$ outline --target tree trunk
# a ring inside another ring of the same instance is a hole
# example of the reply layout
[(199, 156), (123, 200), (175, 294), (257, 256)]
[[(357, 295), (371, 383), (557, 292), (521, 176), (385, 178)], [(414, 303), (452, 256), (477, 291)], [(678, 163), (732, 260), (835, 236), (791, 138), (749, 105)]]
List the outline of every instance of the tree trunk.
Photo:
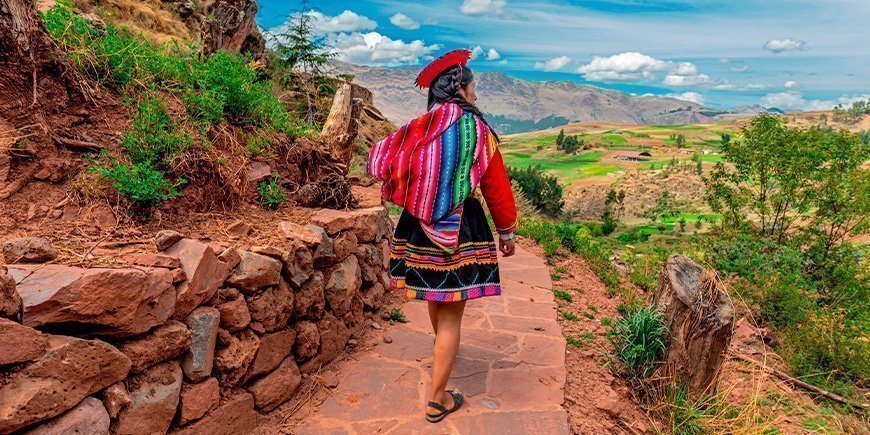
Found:
[(342, 83), (336, 93), (329, 114), (319, 138), (330, 146), (331, 153), (335, 159), (345, 165), (349, 165), (354, 150), (355, 140), (358, 132), (361, 107), (361, 100), (353, 98), (352, 84), (348, 83)]
[(652, 302), (665, 314), (670, 337), (666, 367), (676, 380), (687, 387), (689, 394), (696, 399), (715, 392), (717, 376), (726, 356), (733, 332), (733, 306), (730, 298), (720, 287), (715, 273), (707, 270), (681, 255), (671, 255), (660, 275), (660, 281)]

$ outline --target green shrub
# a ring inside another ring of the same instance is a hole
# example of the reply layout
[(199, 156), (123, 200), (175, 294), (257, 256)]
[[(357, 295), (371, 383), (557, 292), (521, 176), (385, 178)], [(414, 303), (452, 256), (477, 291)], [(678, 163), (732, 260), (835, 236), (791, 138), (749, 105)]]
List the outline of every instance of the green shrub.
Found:
[(165, 105), (162, 100), (147, 95), (138, 105), (137, 112), (134, 117), (132, 128), (124, 133), (121, 145), (129, 154), (131, 160), (135, 163), (149, 162), (153, 167), (165, 169), (169, 167), (169, 161), (173, 158), (183, 154), (191, 145), (192, 139), (177, 127), (167, 112)]
[(630, 313), (615, 323), (607, 336), (616, 350), (616, 354), (629, 378), (645, 378), (655, 371), (656, 364), (665, 353), (667, 345), (667, 328), (664, 323), (662, 314), (655, 307), (644, 307)]
[(545, 174), (540, 166), (532, 166), (524, 169), (519, 169), (511, 167), (507, 168), (510, 179), (517, 182), (523, 194), (538, 210), (547, 215), (554, 217), (560, 214), (564, 205), (562, 197), (562, 188), (558, 183), (558, 179), (554, 176)]
[(277, 174), (273, 174), (269, 180), (265, 180), (260, 183), (258, 187), (258, 191), (261, 197), (261, 201), (264, 207), (271, 209), (277, 209), (283, 203), (286, 198), (286, 194), (280, 183), (280, 178)]
[(119, 194), (126, 196), (138, 206), (143, 207), (155, 206), (161, 202), (174, 198), (180, 195), (178, 188), (186, 182), (183, 178), (174, 183), (168, 180), (163, 172), (155, 169), (147, 162), (138, 162), (140, 163), (115, 164), (95, 167), (102, 177), (112, 181)]
[(188, 116), (198, 121), (207, 125), (213, 125), (220, 121), (223, 117), (223, 112), (225, 103), (222, 95), (212, 90), (203, 90), (185, 89), (181, 96), (181, 98), (184, 103)]

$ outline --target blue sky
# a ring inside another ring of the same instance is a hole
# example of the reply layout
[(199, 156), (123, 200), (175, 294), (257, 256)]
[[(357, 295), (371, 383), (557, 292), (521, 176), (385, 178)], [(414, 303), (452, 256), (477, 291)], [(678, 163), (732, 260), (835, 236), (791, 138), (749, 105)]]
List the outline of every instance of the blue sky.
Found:
[[(334, 45), (344, 61), (375, 66), (398, 67), (424, 65), (431, 57), (455, 48), (476, 48), (472, 69), (499, 70), (526, 80), (569, 80), (640, 94), (669, 95), (719, 108), (755, 104), (794, 110), (827, 109), (836, 104), (870, 97), (870, 0), (542, 0), (430, 0), (423, 2), (398, 0), (347, 1), (324, 0), (308, 2), (317, 9), (312, 18), (318, 31)], [(259, 0), (258, 25), (267, 30), (281, 26), (300, 7), (301, 1)]]

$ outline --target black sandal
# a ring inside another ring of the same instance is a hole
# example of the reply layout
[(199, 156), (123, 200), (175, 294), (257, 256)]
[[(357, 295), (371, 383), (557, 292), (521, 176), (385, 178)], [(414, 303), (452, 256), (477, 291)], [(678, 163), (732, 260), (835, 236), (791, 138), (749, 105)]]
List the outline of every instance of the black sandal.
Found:
[(440, 403), (432, 401), (428, 402), (427, 406), (437, 409), (441, 412), (439, 414), (433, 415), (426, 413), (426, 420), (432, 423), (436, 423), (441, 421), (449, 414), (461, 408), (464, 402), (464, 398), (461, 393), (453, 391), (444, 391), (452, 396), (454, 403), (452, 409), (448, 409)]

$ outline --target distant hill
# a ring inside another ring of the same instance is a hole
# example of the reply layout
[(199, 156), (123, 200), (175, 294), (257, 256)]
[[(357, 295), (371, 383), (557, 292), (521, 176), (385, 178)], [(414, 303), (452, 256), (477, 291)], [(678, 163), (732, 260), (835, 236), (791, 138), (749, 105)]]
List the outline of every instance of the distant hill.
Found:
[[(614, 90), (566, 81), (552, 81), (538, 82), (519, 79), (497, 71), (477, 73), (477, 89), (480, 96), (479, 106), (483, 112), (494, 115), (505, 134), (549, 128), (570, 122), (596, 121), (631, 124), (678, 125), (715, 122), (719, 120), (749, 117), (767, 110), (760, 106), (749, 106), (733, 110), (719, 110), (672, 98), (653, 96), (637, 96)], [(412, 84), (420, 68), (412, 67), (393, 69), (368, 67), (336, 62), (336, 73), (354, 74), (354, 82), (373, 91), (375, 104), (392, 122), (402, 124), (425, 111), (426, 94)]]

